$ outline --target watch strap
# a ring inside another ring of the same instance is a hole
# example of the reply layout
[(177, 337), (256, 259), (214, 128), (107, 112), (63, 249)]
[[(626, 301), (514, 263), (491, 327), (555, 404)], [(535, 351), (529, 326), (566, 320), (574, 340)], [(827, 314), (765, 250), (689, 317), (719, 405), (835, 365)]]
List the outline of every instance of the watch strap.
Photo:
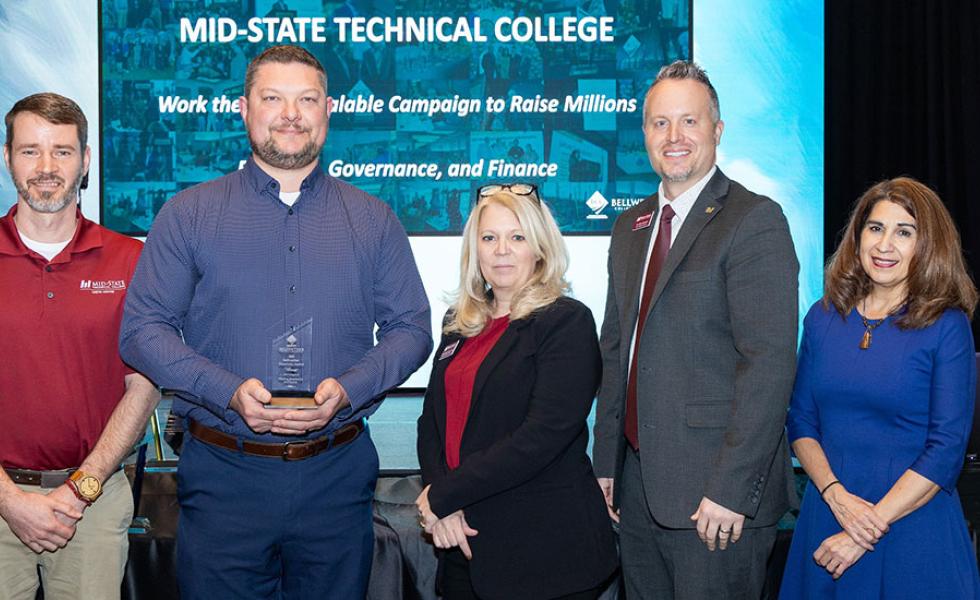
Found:
[(91, 506), (92, 501), (84, 497), (78, 488), (76, 481), (70, 478), (65, 481), (65, 483), (76, 497), (87, 505)]

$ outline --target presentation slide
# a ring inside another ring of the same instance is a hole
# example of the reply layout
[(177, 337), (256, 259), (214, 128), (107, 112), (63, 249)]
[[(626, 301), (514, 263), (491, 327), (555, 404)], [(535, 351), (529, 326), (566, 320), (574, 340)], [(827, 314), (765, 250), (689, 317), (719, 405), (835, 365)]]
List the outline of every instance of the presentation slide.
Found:
[[(580, 0), (513, 2), (438, 0), (263, 1), (107, 0), (99, 3), (53, 0), (44, 3), (0, 2), (0, 44), (9, 51), (0, 75), (0, 111), (5, 113), (19, 97), (48, 89), (76, 98), (89, 118), (93, 176), (80, 201), (83, 213), (113, 229), (142, 237), (162, 204), (181, 189), (235, 170), (251, 151), (237, 108), (248, 60), (270, 44), (295, 42), (309, 49), (326, 67), (335, 108), (322, 160), (324, 168), (389, 202), (405, 226), (431, 302), (434, 337), (458, 282), (459, 232), (480, 184), (526, 180), (537, 184), (561, 224), (571, 257), (568, 275), (573, 295), (587, 304), (600, 324), (605, 304), (608, 231), (619, 213), (658, 188), (643, 147), (641, 127), (642, 96), (662, 63), (693, 56), (708, 72), (718, 92), (725, 129), (718, 152), (719, 167), (730, 177), (780, 203), (789, 221), (801, 269), (799, 283), (801, 316), (821, 293), (823, 252), (823, 2), (751, 0)], [(16, 191), (0, 164), (0, 209), (6, 211), (16, 200)], [(405, 383), (410, 387), (426, 386), (429, 369), (427, 364)], [(55, 23), (58, 35), (37, 35)]]
[(521, 181), (537, 184), (565, 234), (606, 234), (617, 214), (656, 190), (640, 133), (644, 89), (663, 64), (691, 56), (689, 0), (535, 0), (524, 2), (449, 0), (349, 0), (345, 3), (310, 0), (178, 2), (103, 2), (102, 11), (103, 224), (124, 234), (145, 235), (162, 204), (175, 192), (235, 170), (251, 151), (237, 111), (246, 68), (253, 57), (272, 44), (289, 43), (304, 46), (326, 66), (333, 105), (330, 133), (320, 159), (327, 172), (376, 195), (391, 206), (410, 235), (459, 235), (478, 187), (486, 183)]

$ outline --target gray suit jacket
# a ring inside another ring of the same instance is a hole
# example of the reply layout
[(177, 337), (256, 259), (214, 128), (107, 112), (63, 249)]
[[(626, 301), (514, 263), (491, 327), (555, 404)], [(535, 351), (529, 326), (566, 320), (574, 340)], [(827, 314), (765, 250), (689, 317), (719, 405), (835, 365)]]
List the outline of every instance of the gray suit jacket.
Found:
[[(747, 517), (745, 527), (772, 526), (796, 500), (784, 425), (795, 372), (798, 318), (798, 264), (785, 216), (776, 202), (745, 189), (718, 170), (699, 196), (674, 240), (654, 292), (642, 337), (638, 341), (638, 423), (642, 475), (652, 515), (660, 525), (673, 528), (694, 528), (690, 518), (704, 496)], [(633, 231), (637, 218), (659, 210), (656, 194), (623, 213), (615, 222), (609, 253), (609, 285), (600, 341), (603, 358), (603, 380), (600, 388), (595, 429), (594, 466), (598, 477), (619, 477), (626, 448), (623, 427), (630, 345), (638, 313), (641, 275), (653, 226)]]

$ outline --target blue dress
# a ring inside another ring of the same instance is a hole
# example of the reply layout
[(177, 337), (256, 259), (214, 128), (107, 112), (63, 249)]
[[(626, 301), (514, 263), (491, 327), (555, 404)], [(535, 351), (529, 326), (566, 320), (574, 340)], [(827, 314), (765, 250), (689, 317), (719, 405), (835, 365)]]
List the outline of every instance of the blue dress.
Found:
[(942, 487), (929, 503), (892, 524), (873, 552), (867, 552), (836, 581), (812, 557), (824, 539), (843, 530), (813, 484), (807, 484), (782, 583), (780, 598), (895, 599), (980, 599), (980, 578), (956, 488), (972, 423), (976, 377), (976, 365), (970, 323), (963, 312), (949, 309), (931, 326), (918, 330), (899, 330), (892, 316), (874, 330), (870, 349), (858, 349), (865, 329), (856, 310), (843, 319), (831, 308), (828, 312), (818, 301), (806, 315), (797, 375), (787, 425), (790, 442), (807, 436), (819, 441), (835, 474), (849, 492), (876, 504), (908, 468)]

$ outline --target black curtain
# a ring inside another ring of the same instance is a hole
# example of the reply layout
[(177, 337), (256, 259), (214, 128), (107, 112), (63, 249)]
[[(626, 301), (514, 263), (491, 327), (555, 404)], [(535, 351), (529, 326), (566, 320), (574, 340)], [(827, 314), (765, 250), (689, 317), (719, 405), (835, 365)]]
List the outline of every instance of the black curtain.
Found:
[[(936, 190), (947, 206), (960, 230), (967, 262), (976, 283), (980, 268), (980, 201), (976, 196), (980, 178), (980, 2), (967, 0), (825, 0), (826, 113), (825, 154), (825, 256), (832, 254), (853, 203), (874, 182), (904, 174), (916, 178)], [(979, 317), (973, 323), (975, 342), (980, 336)]]

